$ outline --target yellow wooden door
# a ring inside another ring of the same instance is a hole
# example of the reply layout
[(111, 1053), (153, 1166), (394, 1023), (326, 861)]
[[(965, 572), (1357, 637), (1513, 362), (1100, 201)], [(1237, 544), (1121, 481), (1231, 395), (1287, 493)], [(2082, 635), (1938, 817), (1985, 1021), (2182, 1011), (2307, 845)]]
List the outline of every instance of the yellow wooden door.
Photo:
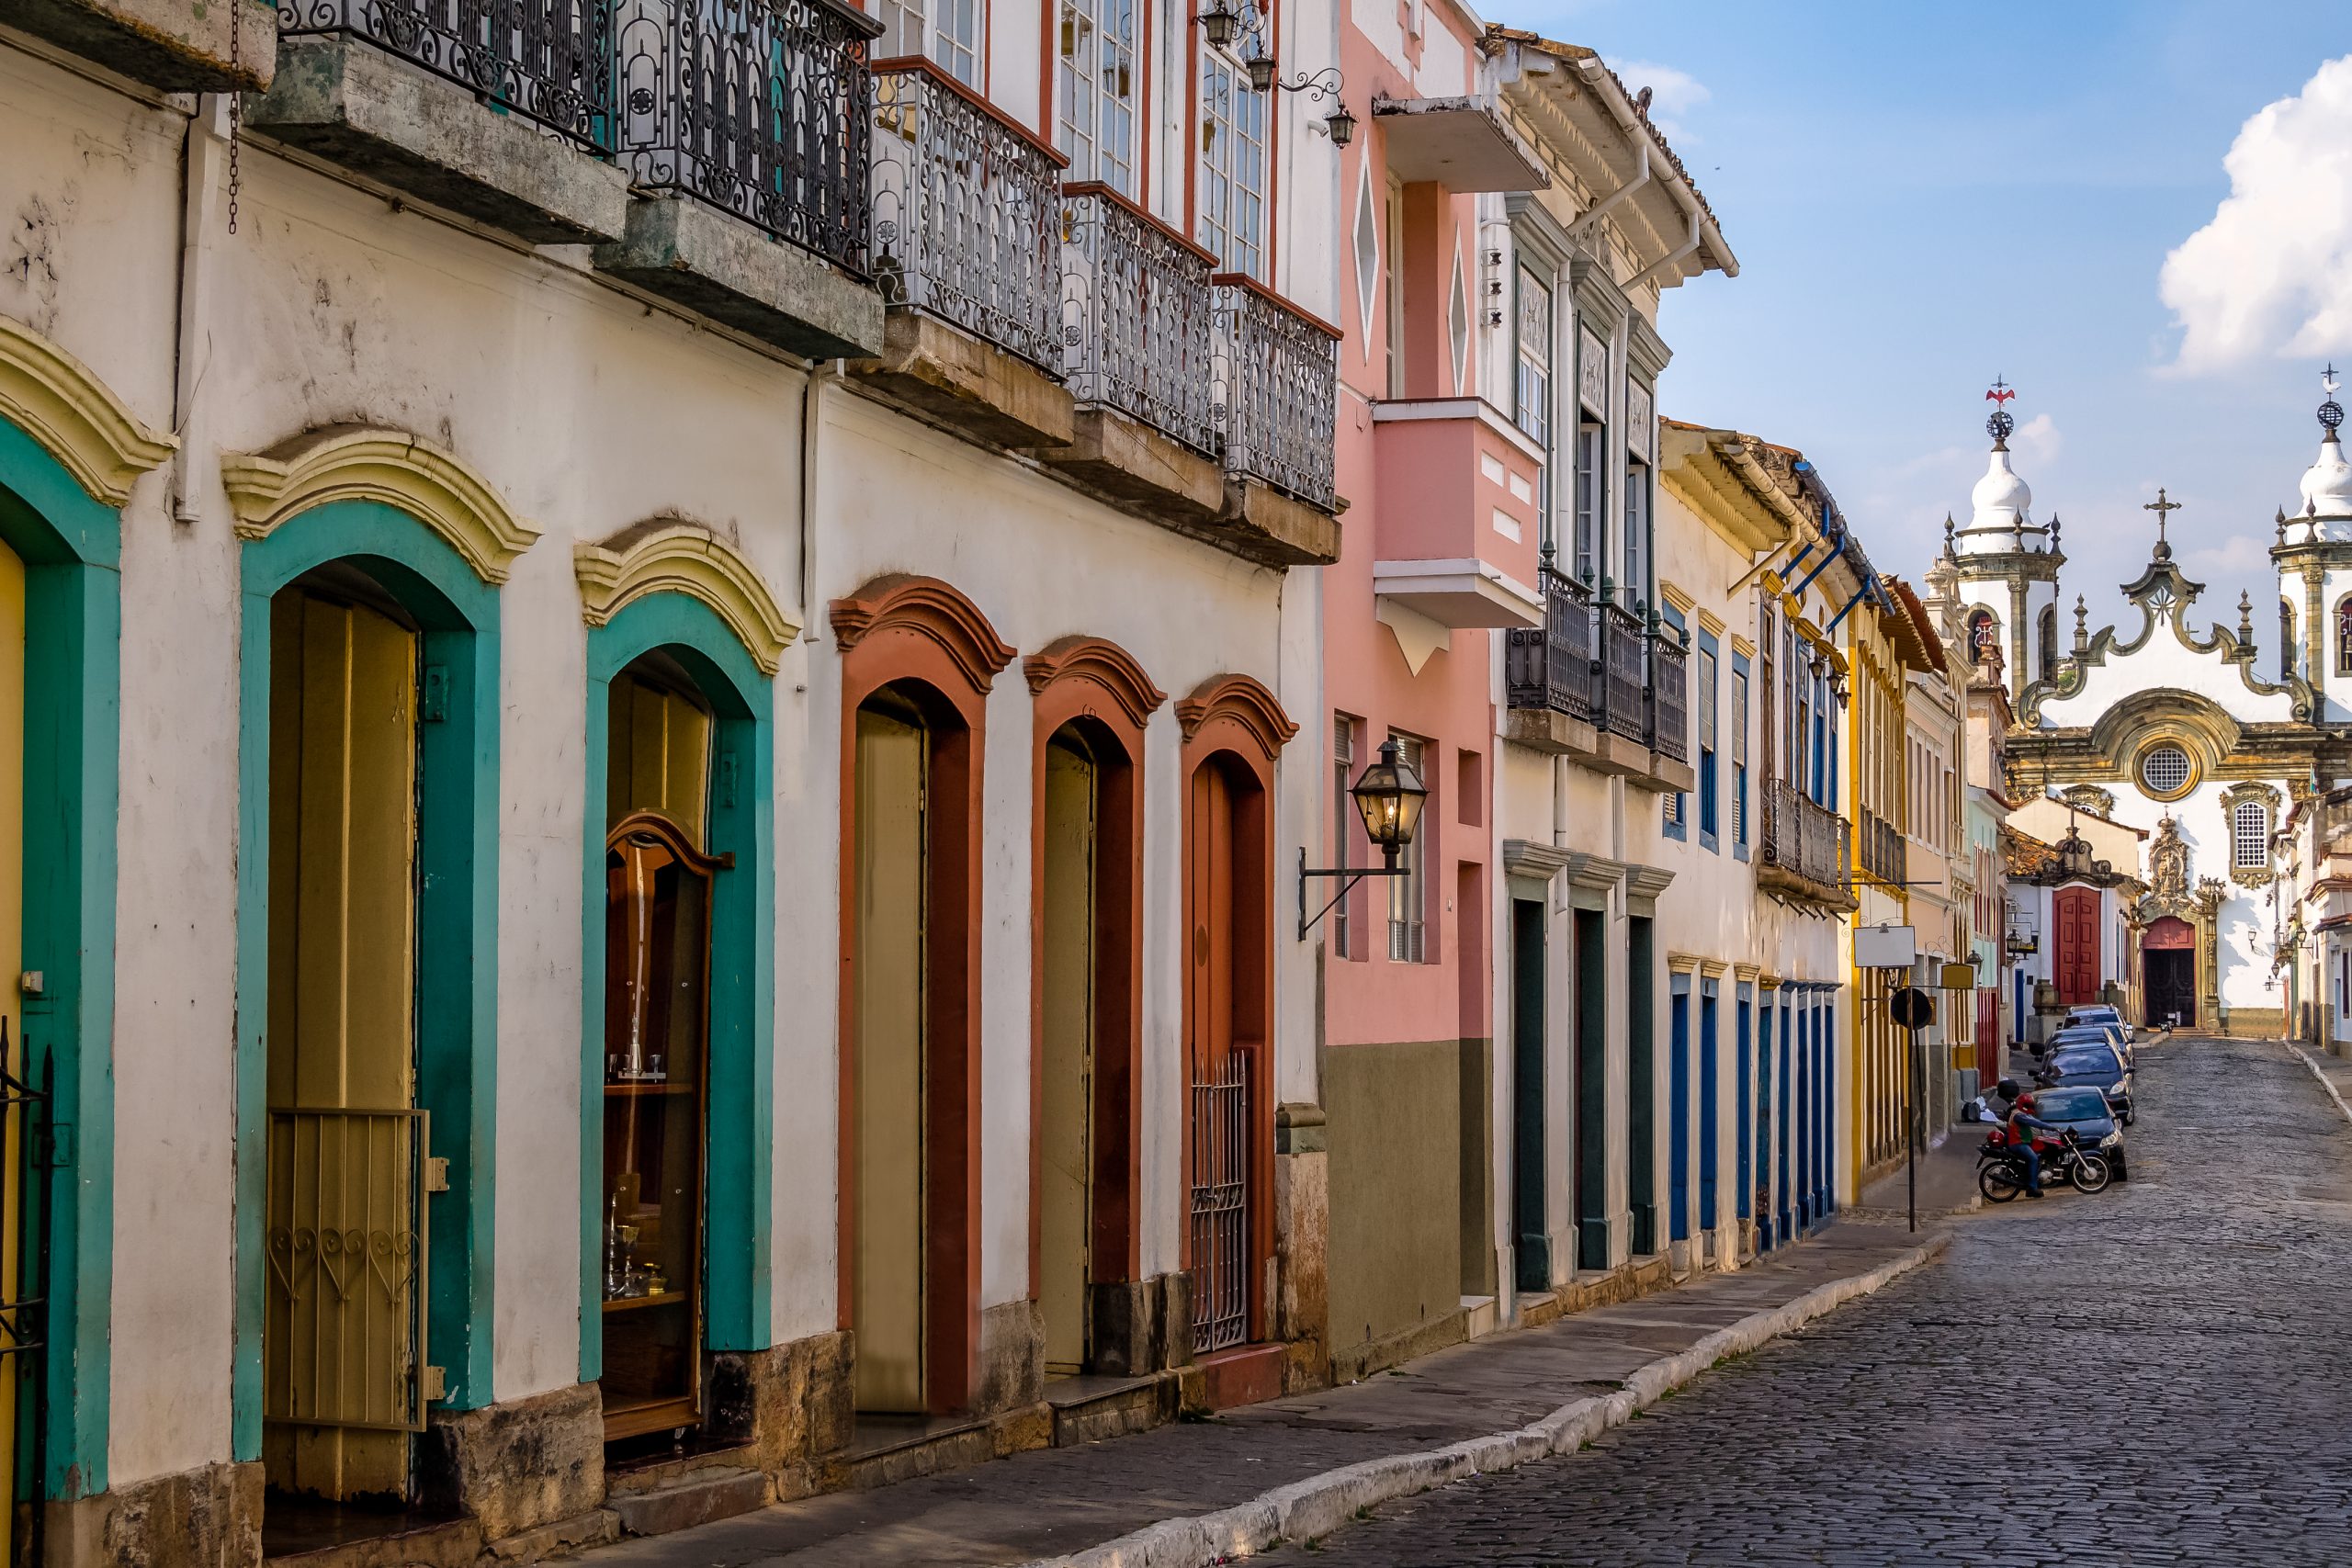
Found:
[(855, 1250), (853, 1280), (856, 1408), (880, 1412), (920, 1412), (925, 1409), (923, 1302), (924, 800), (926, 735), (911, 716), (865, 708), (857, 713), (854, 813), (854, 1041)]
[(267, 1044), (269, 1287), (264, 1344), (266, 1478), (274, 1487), (335, 1499), (408, 1495), (411, 1428), (419, 1416), (418, 1308), (424, 1280), (415, 1188), (422, 1129), (415, 1114), (414, 1016), (418, 637), (379, 609), (289, 589), (272, 604)]
[[(5, 1022), (9, 1052), (8, 1069), (22, 1079), (29, 1066), (23, 1043), (19, 988), (12, 979), (22, 972), (23, 810), (23, 729), (26, 658), (25, 572), (20, 558), (0, 546), (0, 1021)], [(0, 1294), (17, 1300), (28, 1294), (19, 1228), (21, 1161), (0, 1169)], [(17, 1361), (0, 1361), (0, 1480), (16, 1476)], [(14, 1562), (14, 1507), (0, 1509), (0, 1562)], [(3, 1147), (23, 1148), (22, 1111), (16, 1111)]]
[(1082, 1372), (1088, 1355), (1092, 1130), (1091, 1116), (1095, 954), (1095, 869), (1096, 764), (1081, 751), (1058, 740), (1046, 748), (1042, 906), (1042, 1106), (1039, 1130), (1041, 1306), (1045, 1322), (1046, 1371), (1053, 1375)]

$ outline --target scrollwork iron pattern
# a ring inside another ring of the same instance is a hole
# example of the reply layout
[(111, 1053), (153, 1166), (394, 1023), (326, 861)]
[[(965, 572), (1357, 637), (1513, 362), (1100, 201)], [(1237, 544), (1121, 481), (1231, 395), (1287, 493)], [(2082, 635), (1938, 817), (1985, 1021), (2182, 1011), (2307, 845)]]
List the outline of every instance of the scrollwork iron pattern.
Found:
[(1762, 831), (1760, 847), (1765, 863), (1781, 868), (1831, 891), (1843, 892), (1850, 886), (1850, 826), (1840, 815), (1812, 800), (1787, 780), (1770, 780), (1762, 791)]
[(611, 129), (612, 9), (610, 0), (279, 0), (279, 31), (284, 36), (342, 34), (361, 37), (592, 150), (608, 152)]
[(1216, 290), (1217, 350), (1215, 409), (1223, 427), (1227, 471), (1250, 477), (1328, 513), (1335, 507), (1334, 452), (1337, 356), (1335, 343), (1317, 327), (1255, 290), (1238, 284), (1219, 284)]
[(920, 310), (1008, 351), (1057, 378), (1062, 367), (1059, 177), (1055, 163), (1041, 147), (918, 67), (876, 73), (872, 188), (874, 269), (888, 305)]
[(1206, 457), (1217, 453), (1210, 386), (1213, 298), (1210, 263), (1167, 233), (1098, 192), (1065, 197), (1065, 378), (1080, 404), (1109, 407), (1132, 417)]
[(869, 271), (868, 232), (873, 92), (865, 33), (843, 12), (819, 0), (625, 0), (619, 23), (620, 152), (637, 186), (688, 194), (863, 276)]
[(1513, 628), (1508, 632), (1506, 657), (1507, 701), (1515, 708), (1548, 708), (1589, 723), (1593, 716), (1593, 617), (1589, 592), (1574, 579), (1545, 566), (1542, 570), (1545, 604), (1545, 625), (1540, 628)]
[(1600, 647), (1601, 711), (1597, 721), (1603, 729), (1641, 744), (1647, 744), (1643, 644), (1645, 637), (1640, 619), (1622, 605), (1604, 601), (1597, 614)]

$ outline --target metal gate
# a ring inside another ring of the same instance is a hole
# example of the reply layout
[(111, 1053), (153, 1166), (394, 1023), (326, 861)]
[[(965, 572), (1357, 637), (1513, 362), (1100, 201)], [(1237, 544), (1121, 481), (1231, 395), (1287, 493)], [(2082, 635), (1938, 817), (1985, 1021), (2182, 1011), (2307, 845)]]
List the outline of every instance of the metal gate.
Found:
[(1241, 1344), (1249, 1337), (1250, 1269), (1249, 1224), (1251, 1192), (1250, 1051), (1238, 1047), (1229, 1050), (1216, 1080), (1193, 1085), (1191, 1241), (1193, 1350), (1198, 1354)]
[(421, 1350), (426, 1270), (424, 1151), (427, 1147), (428, 1112), (413, 1110), (281, 1109), (268, 1113), (266, 1241), (268, 1266), (264, 1393), (264, 1419), (313, 1426), (414, 1431), (424, 1427)]
[(15, 1438), (6, 1438), (14, 1463), (0, 1473), (10, 1483), (12, 1499), (19, 1478), (29, 1477), (34, 1506), (24, 1513), (28, 1540), (15, 1544), (14, 1562), (42, 1562), (48, 1404), (47, 1340), (51, 1173), (58, 1162), (52, 1110), (51, 1064), (45, 1058), (35, 1068), (28, 1051), (20, 1062), (12, 1044), (7, 1019), (0, 1016), (0, 1183), (5, 1183), (6, 1238), (0, 1290), (0, 1375), (13, 1380), (15, 1397), (11, 1426), (28, 1445), (22, 1455), (12, 1453)]

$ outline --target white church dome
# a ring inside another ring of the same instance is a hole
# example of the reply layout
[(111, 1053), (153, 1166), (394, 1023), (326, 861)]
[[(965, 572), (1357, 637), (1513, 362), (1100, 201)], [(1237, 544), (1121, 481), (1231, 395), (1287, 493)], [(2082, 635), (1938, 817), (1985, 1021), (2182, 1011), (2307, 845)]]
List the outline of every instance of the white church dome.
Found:
[(2301, 481), (2301, 491), (2308, 514), (2322, 518), (2352, 518), (2352, 463), (2347, 463), (2334, 429), (2328, 430), (2314, 463), (2305, 471)]
[(1987, 472), (1972, 490), (1972, 529), (1994, 527), (2007, 529), (2029, 522), (2032, 496), (2029, 485), (2011, 469), (2009, 454), (2004, 445), (1991, 451)]

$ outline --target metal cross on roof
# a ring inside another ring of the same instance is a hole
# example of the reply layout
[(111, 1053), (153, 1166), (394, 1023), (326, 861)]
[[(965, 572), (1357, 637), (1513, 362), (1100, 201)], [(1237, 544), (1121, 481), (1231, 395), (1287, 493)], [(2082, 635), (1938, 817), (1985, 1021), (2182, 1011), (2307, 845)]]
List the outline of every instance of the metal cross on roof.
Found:
[(2158, 515), (2160, 547), (2165, 546), (2165, 528), (2170, 512), (2182, 509), (2181, 503), (2170, 502), (2165, 489), (2160, 486), (2158, 502), (2143, 504), (2143, 509), (2153, 511)]

